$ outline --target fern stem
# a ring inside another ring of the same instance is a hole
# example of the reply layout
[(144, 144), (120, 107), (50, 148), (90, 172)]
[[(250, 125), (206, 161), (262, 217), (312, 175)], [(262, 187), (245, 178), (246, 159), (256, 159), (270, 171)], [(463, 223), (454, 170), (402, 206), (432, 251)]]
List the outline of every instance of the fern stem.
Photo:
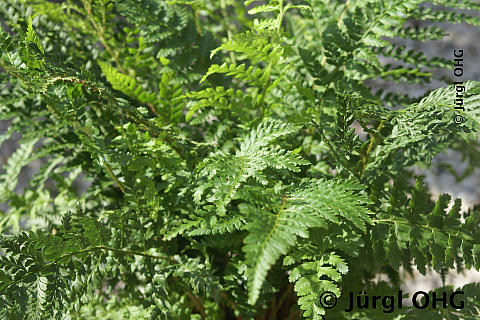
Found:
[[(337, 155), (334, 148), (333, 147), (330, 142), (325, 135), (323, 131), (323, 128), (320, 127), (319, 130), (321, 136), (323, 141), (324, 141), (328, 148), (331, 154), (337, 163), (341, 164), (345, 169), (358, 179), (360, 179), (360, 176), (343, 163)], [(319, 127), (317, 124), (317, 128)]]
[(106, 161), (104, 160), (103, 162), (104, 166), (112, 178), (113, 179), (124, 194), (127, 192), (125, 192), (125, 188), (124, 186), (116, 176), (113, 172), (113, 171)]
[(221, 291), (221, 294), (222, 296), (225, 300), (226, 301), (230, 304), (233, 310), (237, 310), (238, 308), (238, 307), (235, 302), (234, 302), (230, 299), (225, 291)]
[[(358, 42), (361, 43), (377, 23), (386, 16), (387, 16), (390, 11), (391, 13), (391, 8), (393, 7), (388, 7), (390, 8), (386, 8), (384, 12), (382, 14), (377, 16), (375, 20), (371, 23)], [(394, 5), (393, 3), (392, 6)]]
[[(285, 208), (288, 201), (288, 197), (285, 195), (283, 195), (282, 198), (282, 202), (279, 210), (276, 215), (273, 227), (270, 230), (262, 244), (259, 251), (262, 252), (264, 249), (267, 243), (273, 235), (275, 231), (276, 231), (280, 216), (282, 212)], [(256, 265), (260, 262), (259, 261), (258, 259)]]
[(57, 76), (46, 80), (43, 89), (43, 93), (47, 93), (48, 91), (48, 86), (52, 84), (57, 81), (64, 81), (81, 84), (83, 86), (89, 89), (94, 92), (98, 93), (101, 97), (103, 90), (93, 85), (82, 79), (81, 79), (74, 77), (67, 77)]
[(426, 230), (439, 232), (456, 238), (461, 239), (463, 240), (462, 236), (458, 234), (449, 233), (439, 229), (431, 226), (419, 225), (406, 221), (391, 219), (370, 219), (375, 223), (391, 223), (395, 224), (396, 223), (401, 224), (418, 227)]
[[(113, 50), (110, 46), (105, 38), (105, 29), (101, 26), (97, 24), (94, 18), (92, 11), (91, 5), (85, 0), (81, 0), (87, 14), (87, 16), (98, 35), (101, 42), (109, 54), (111, 55), (119, 69), (124, 73), (127, 74), (126, 70), (125, 70), (120, 62), (118, 52)], [(104, 15), (105, 14), (103, 10), (102, 11), (102, 17), (105, 18)]]
[(283, 292), (280, 298), (271, 312), (271, 314), (276, 320), (277, 313), (280, 308), (283, 304), (288, 296), (290, 294), (294, 287), (294, 283), (289, 283)]
[[(268, 87), (269, 79), (267, 79), (264, 85), (261, 90), (261, 95), (260, 100), (258, 104), (259, 108), (259, 112), (260, 114), (259, 116), (260, 120), (263, 119), (264, 115), (264, 102), (266, 94), (267, 89)], [(266, 69), (265, 73), (270, 72), (272, 65), (272, 61), (270, 61)]]
[(242, 160), (239, 172), (237, 176), (235, 178), (231, 187), (224, 197), (223, 202), (224, 203), (226, 203), (230, 196), (233, 192), (235, 188), (243, 174), (245, 167), (245, 158), (243, 157), (240, 159)]
[(345, 4), (345, 6), (342, 11), (337, 21), (337, 26), (340, 28), (342, 21), (342, 19), (346, 12), (347, 12), (350, 5), (350, 0), (347, 0)]
[(198, 34), (202, 35), (203, 31), (202, 30), (201, 24), (199, 11), (198, 9), (194, 9), (194, 18), (196, 30)]
[(283, 18), (284, 13), (283, 0), (280, 0), (279, 3), (280, 10), (279, 15), (277, 18), (277, 22), (276, 29), (277, 33), (279, 33), (281, 26), (281, 25)]
[[(365, 169), (368, 163), (369, 158), (371, 153), (373, 149), (376, 145), (377, 144), (377, 140), (375, 135), (372, 135), (372, 137), (369, 144), (365, 155), (362, 160), (362, 168), (361, 166), (360, 176), (363, 175)], [(381, 120), (381, 121), (376, 131), (377, 133), (383, 128), (385, 124), (385, 120)]]
[[(159, 138), (164, 142), (172, 148), (182, 160), (186, 160), (186, 158), (181, 151), (175, 144), (171, 137), (164, 131), (156, 127), (152, 127), (150, 123), (141, 118), (136, 116), (127, 110), (126, 109), (122, 110), (126, 113), (126, 115), (134, 121), (145, 126), (145, 129), (151, 131), (152, 135), (156, 137), (160, 135), (161, 132), (165, 134)], [(49, 85), (57, 81), (66, 81), (75, 83), (79, 83), (86, 87), (92, 91), (97, 93), (99, 97), (103, 99), (103, 94), (106, 93), (104, 90), (97, 87), (91, 84), (84, 80), (73, 77), (65, 77), (57, 76), (59, 77), (54, 77), (46, 81), (42, 92), (46, 94), (48, 86)], [(113, 98), (109, 97), (111, 101)]]
[[(99, 245), (101, 246), (96, 246), (72, 252), (65, 254), (53, 261), (44, 265), (39, 269), (34, 272), (38, 274), (43, 270), (47, 269), (51, 266), (57, 263), (63, 259), (71, 257), (80, 254), (84, 253), (88, 253), (99, 250), (103, 250), (110, 251), (127, 255), (136, 255), (158, 260), (174, 261), (172, 257), (167, 257), (152, 255), (143, 252), (131, 250), (125, 250)], [(16, 281), (13, 281), (6, 286), (3, 290), (4, 290), (15, 284), (22, 282), (23, 280), (32, 275), (32, 272), (25, 272), (27, 273)]]
[[(222, 23), (226, 31), (228, 41), (231, 41), (233, 37), (232, 34), (230, 27), (230, 20), (226, 9), (226, 5), (225, 0), (220, 0), (220, 2), (221, 12), (224, 18), (222, 21)], [(234, 51), (229, 51), (230, 57), (233, 64), (236, 64), (236, 60), (235, 53)]]
[(196, 308), (197, 308), (201, 315), (202, 319), (206, 319), (206, 314), (205, 309), (203, 305), (203, 302), (189, 291), (186, 292), (186, 293), (189, 298), (194, 304)]
[[(103, 246), (97, 246), (93, 247), (75, 252), (69, 256), (82, 253), (91, 252), (97, 250), (103, 250), (110, 251), (126, 255), (133, 255), (142, 256), (148, 258), (155, 259), (159, 260), (172, 261), (172, 257), (166, 257), (148, 254), (144, 252), (132, 250), (126, 250), (109, 247)], [(61, 258), (65, 258), (67, 256), (65, 256)]]
[(302, 317), (303, 311), (296, 309), (298, 310), (292, 309), (292, 312), (291, 310), (290, 314), (286, 320), (291, 320), (300, 319), (301, 315)]
[[(258, 104), (259, 110), (258, 110), (260, 114), (259, 115), (260, 120), (263, 119), (265, 111), (264, 104), (265, 97), (267, 92), (269, 81), (270, 76), (268, 79), (266, 79), (264, 84), (261, 89), (261, 93), (260, 100)], [(283, 0), (280, 0), (279, 3), (280, 10), (276, 23), (276, 28), (275, 30), (278, 36), (280, 33), (281, 25), (283, 18), (284, 13), (285, 11), (283, 5)], [(273, 60), (270, 60), (268, 64), (266, 69), (265, 74), (269, 74), (273, 64)], [(277, 46), (272, 50), (274, 51), (279, 47)]]

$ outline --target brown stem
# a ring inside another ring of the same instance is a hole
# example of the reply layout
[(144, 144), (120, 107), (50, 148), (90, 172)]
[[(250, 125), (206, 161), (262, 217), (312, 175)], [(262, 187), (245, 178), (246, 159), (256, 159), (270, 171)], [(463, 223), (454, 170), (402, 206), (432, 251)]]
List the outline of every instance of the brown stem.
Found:
[(277, 309), (277, 300), (276, 296), (273, 297), (275, 298), (271, 300), (271, 304), (269, 309), (267, 310), (265, 318), (269, 320), (273, 320), (276, 319), (276, 314), (275, 310)]
[(158, 117), (158, 113), (155, 107), (152, 103), (148, 102), (146, 103), (154, 115)]
[(238, 306), (230, 299), (225, 291), (222, 291), (221, 294), (224, 299), (230, 304), (233, 310), (237, 310), (238, 308)]
[(289, 283), (289, 284), (285, 290), (283, 292), (280, 298), (276, 304), (274, 310), (273, 308), (272, 313), (276, 318), (276, 315), (278, 311), (285, 301), (291, 290), (293, 289), (294, 285), (293, 283)]
[(202, 317), (202, 319), (206, 319), (206, 315), (204, 305), (203, 307), (203, 302), (189, 291), (186, 292), (186, 293), (189, 298), (194, 304), (197, 309), (200, 313)]
[(304, 311), (298, 310), (292, 310), (290, 314), (286, 320), (292, 320), (299, 319), (303, 312)]

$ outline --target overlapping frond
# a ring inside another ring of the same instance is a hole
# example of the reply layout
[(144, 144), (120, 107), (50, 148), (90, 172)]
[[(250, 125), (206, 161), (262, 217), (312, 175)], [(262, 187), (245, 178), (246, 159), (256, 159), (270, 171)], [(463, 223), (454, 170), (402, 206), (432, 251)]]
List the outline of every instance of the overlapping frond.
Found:
[(238, 151), (233, 156), (219, 152), (211, 155), (202, 162), (198, 167), (198, 176), (203, 183), (195, 190), (195, 198), (198, 202), (205, 190), (209, 189), (207, 197), (208, 201), (214, 203), (218, 214), (223, 215), (226, 213), (228, 203), (235, 198), (238, 188), (250, 178), (253, 178), (262, 184), (267, 184), (268, 180), (263, 171), (268, 167), (279, 169), (287, 169), (295, 172), (301, 170), (297, 167), (309, 163), (297, 155), (293, 153), (275, 146), (269, 147), (267, 146), (278, 138), (292, 133), (296, 130), (295, 126), (277, 121), (262, 122), (257, 128), (251, 131), (243, 140), (239, 147)]
[(329, 223), (348, 223), (365, 232), (365, 225), (371, 223), (368, 215), (369, 211), (364, 207), (367, 200), (352, 193), (348, 187), (338, 183), (318, 180), (316, 181), (305, 181), (282, 196), (280, 204), (268, 204), (269, 209), (252, 205), (246, 205), (241, 208), (242, 212), (248, 218), (249, 222), (246, 227), (250, 234), (245, 238), (243, 250), (246, 254), (246, 261), (249, 268), (247, 272), (249, 283), (249, 301), (253, 304), (257, 301), (262, 284), (265, 280), (268, 271), (281, 255), (287, 254), (290, 249), (297, 244), (297, 237), (309, 238), (309, 228), (326, 228)]

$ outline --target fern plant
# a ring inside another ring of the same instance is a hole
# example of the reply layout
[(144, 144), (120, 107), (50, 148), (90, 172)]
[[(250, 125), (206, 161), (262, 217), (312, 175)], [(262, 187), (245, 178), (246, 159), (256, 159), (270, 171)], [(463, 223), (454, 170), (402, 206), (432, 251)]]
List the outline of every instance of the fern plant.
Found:
[[(454, 61), (440, 57), (428, 58), (421, 52), (394, 45), (393, 37), (419, 41), (443, 39), (447, 32), (436, 25), (412, 30), (411, 19), (479, 25), (478, 17), (456, 9), (480, 10), (480, 5), (472, 1), (434, 0), (427, 6), (418, 0), (364, 0), (252, 1), (64, 0), (13, 0), (0, 3), (1, 120), (10, 120), (8, 130), (0, 135), (0, 144), (20, 133), (19, 146), (0, 169), (0, 230), (0, 318), (5, 319), (419, 319), (479, 319), (480, 287), (475, 282), (458, 289), (446, 285), (438, 290), (465, 292), (465, 308), (398, 308), (387, 315), (380, 309), (346, 310), (349, 291), (389, 295), (401, 288), (401, 270), (445, 273), (450, 270), (480, 269), (479, 207), (463, 211), (461, 201), (445, 193), (433, 199), (422, 176), (414, 173), (411, 166), (429, 166), (434, 156), (451, 148), (463, 154), (471, 171), (479, 164), (480, 86), (477, 81), (465, 81), (464, 110), (455, 109), (456, 89), (451, 78), (438, 78), (446, 84), (420, 98), (373, 90), (368, 79), (417, 84), (430, 83), (436, 68), (452, 70)], [(24, 188), (17, 188), (21, 169), (34, 162), (40, 166)], [(323, 293), (334, 293), (339, 299), (336, 308), (324, 304)], [(381, 56), (397, 60), (396, 66), (380, 63)], [(374, 281), (379, 274), (387, 274), (388, 281)]]

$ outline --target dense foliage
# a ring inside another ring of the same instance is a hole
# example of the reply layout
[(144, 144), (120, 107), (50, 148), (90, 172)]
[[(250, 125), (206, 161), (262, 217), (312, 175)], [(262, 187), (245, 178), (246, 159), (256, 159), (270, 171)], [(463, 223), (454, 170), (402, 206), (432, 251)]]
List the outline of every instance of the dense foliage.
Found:
[[(328, 310), (322, 307), (320, 297), (325, 290), (338, 295), (361, 291), (385, 295), (399, 290), (401, 270), (425, 272), (430, 268), (444, 275), (447, 270), (480, 269), (480, 210), (462, 211), (461, 202), (445, 194), (433, 201), (421, 176), (414, 175), (411, 166), (430, 166), (433, 156), (450, 148), (462, 152), (471, 172), (479, 163), (480, 83), (465, 81), (464, 110), (454, 109), (455, 89), (452, 77), (439, 77), (446, 85), (420, 98), (372, 90), (368, 83), (377, 80), (417, 84), (430, 83), (437, 69), (453, 70), (453, 60), (434, 57), (393, 44), (394, 37), (422, 41), (442, 39), (447, 33), (436, 24), (413, 28), (412, 20), (480, 25), (480, 20), (464, 9), (480, 10), (478, 1), (434, 0), (428, 6), (417, 0), (209, 1), (111, 0), (9, 0), (0, 2), (0, 82), (0, 119), (10, 120), (9, 130), (0, 136), (0, 143), (21, 132), (19, 146), (0, 170), (0, 203), (7, 205), (0, 215), (0, 315), (2, 319), (318, 319), (478, 319), (480, 285), (465, 285), (465, 309), (398, 309), (389, 315), (376, 308), (349, 313), (340, 305)], [(36, 160), (41, 165), (24, 190), (16, 189), (21, 169)], [(381, 64), (379, 57), (391, 58), (397, 63)], [(373, 281), (381, 273), (388, 275), (389, 281)], [(85, 190), (77, 188), (81, 180)]]

